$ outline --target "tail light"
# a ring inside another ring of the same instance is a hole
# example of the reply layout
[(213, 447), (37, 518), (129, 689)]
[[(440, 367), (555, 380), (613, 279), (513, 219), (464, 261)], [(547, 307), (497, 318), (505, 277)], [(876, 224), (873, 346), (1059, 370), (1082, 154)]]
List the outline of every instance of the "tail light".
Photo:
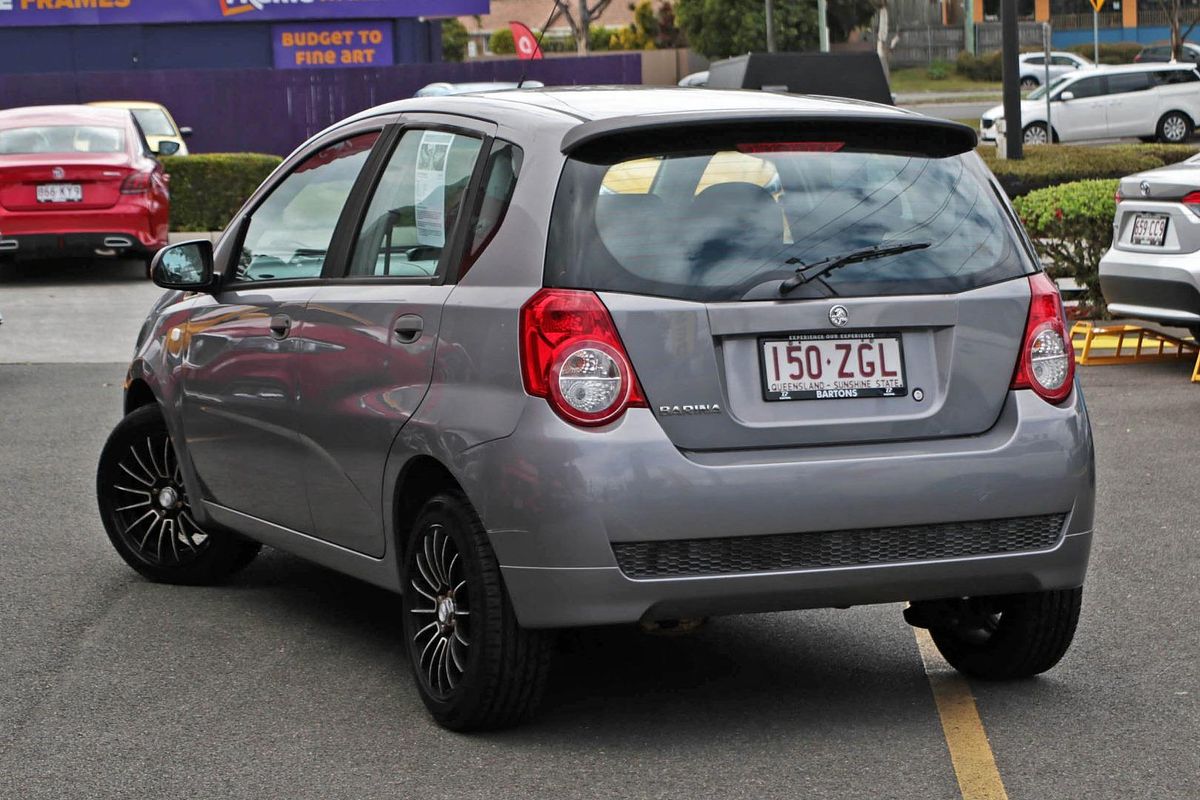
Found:
[(1200, 191), (1193, 191), (1184, 196), (1180, 201), (1194, 213), (1200, 216)]
[(121, 194), (142, 194), (148, 192), (150, 188), (152, 177), (152, 172), (136, 172), (127, 176), (122, 184), (121, 189)]
[(1031, 296), (1026, 328), (1012, 385), (1012, 389), (1030, 389), (1047, 401), (1057, 403), (1067, 398), (1072, 388), (1075, 367), (1074, 350), (1066, 330), (1061, 297), (1053, 281), (1042, 271), (1029, 277)]
[(546, 398), (555, 412), (568, 421), (582, 426), (598, 426), (616, 420), (630, 407), (646, 407), (646, 401), (610, 314), (597, 295), (588, 291), (541, 289), (522, 307), (520, 316), (521, 358), (524, 386), (528, 395)]
[(1114, 196), (1114, 200), (1116, 204), (1120, 204), (1124, 199), (1119, 187), (1115, 192)]

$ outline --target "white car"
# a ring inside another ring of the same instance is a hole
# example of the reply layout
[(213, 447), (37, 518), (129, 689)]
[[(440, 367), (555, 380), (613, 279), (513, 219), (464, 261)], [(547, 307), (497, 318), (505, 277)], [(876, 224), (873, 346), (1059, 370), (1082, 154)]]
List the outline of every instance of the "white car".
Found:
[[(1033, 92), (1021, 103), (1021, 133), (1025, 144), (1042, 144), (1052, 140), (1064, 142), (1132, 137), (1169, 143), (1183, 143), (1190, 139), (1200, 118), (1200, 77), (1196, 65), (1158, 63), (1105, 67), (1074, 71)], [(1004, 117), (1003, 105), (997, 105), (983, 114), (980, 121), (981, 140), (996, 141), (996, 122)], [(1050, 93), (1051, 119), (1047, 125), (1046, 91)]]
[[(1022, 53), (1019, 57), (1020, 88), (1027, 91), (1037, 88), (1046, 82), (1046, 57), (1043, 52)], [(1092, 69), (1095, 65), (1091, 61), (1074, 53), (1063, 51), (1053, 51), (1050, 55), (1049, 73), (1051, 81), (1080, 69)]]

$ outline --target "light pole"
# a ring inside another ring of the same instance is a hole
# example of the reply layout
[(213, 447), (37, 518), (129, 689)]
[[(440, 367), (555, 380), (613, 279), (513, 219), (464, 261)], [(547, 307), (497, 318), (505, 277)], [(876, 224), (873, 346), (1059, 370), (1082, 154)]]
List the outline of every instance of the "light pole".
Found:
[(772, 53), (776, 52), (774, 22), (774, 17), (773, 0), (765, 0), (766, 32), (767, 52)]
[(1001, 0), (1002, 45), (1003, 106), (1004, 110), (1006, 155), (1010, 159), (1021, 159), (1023, 155), (1023, 138), (1018, 60), (1019, 38), (1017, 16), (1017, 0)]

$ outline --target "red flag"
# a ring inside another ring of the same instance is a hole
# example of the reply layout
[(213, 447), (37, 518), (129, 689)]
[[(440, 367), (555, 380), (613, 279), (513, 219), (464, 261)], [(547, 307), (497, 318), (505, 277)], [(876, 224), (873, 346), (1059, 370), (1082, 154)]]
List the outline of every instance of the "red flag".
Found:
[(516, 52), (519, 59), (523, 60), (542, 59), (543, 57), (537, 38), (529, 28), (521, 22), (512, 21), (508, 24), (513, 35)]

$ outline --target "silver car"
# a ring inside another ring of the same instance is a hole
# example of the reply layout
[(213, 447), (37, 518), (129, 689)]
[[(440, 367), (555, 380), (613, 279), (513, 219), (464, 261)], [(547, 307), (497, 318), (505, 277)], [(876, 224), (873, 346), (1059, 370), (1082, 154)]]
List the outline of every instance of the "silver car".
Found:
[(1120, 181), (1112, 247), (1101, 260), (1099, 270), (1101, 289), (1112, 313), (1189, 329), (1200, 340), (1200, 203), (1200, 158), (1193, 157), (1187, 161), (1126, 177)]
[(1079, 69), (1094, 68), (1093, 62), (1077, 54), (1065, 51), (1052, 51), (1050, 55), (1048, 71), (1046, 54), (1039, 52), (1023, 53), (1019, 55), (1019, 71), (1020, 89), (1025, 90), (1034, 90), (1046, 82), (1047, 70), (1051, 82), (1060, 77)]
[(127, 379), (124, 416), (104, 448), (98, 472), (99, 511), (115, 549), (150, 580), (199, 585), (227, 580), (268, 544), (403, 595), (402, 631), (418, 691), (437, 722), (456, 731), (512, 725), (530, 716), (541, 693), (556, 628), (694, 619), (712, 615), (908, 601), (907, 622), (927, 628), (948, 661), (969, 675), (1013, 679), (1047, 671), (1063, 656), (1075, 630), (1093, 528), (1093, 446), (1059, 299), (999, 188), (976, 154), (970, 128), (871, 103), (739, 91), (581, 88), (407, 100), (361, 113), (304, 144), (250, 199), (218, 244), (180, 243), (157, 258), (153, 276), (168, 292), (147, 317)]

